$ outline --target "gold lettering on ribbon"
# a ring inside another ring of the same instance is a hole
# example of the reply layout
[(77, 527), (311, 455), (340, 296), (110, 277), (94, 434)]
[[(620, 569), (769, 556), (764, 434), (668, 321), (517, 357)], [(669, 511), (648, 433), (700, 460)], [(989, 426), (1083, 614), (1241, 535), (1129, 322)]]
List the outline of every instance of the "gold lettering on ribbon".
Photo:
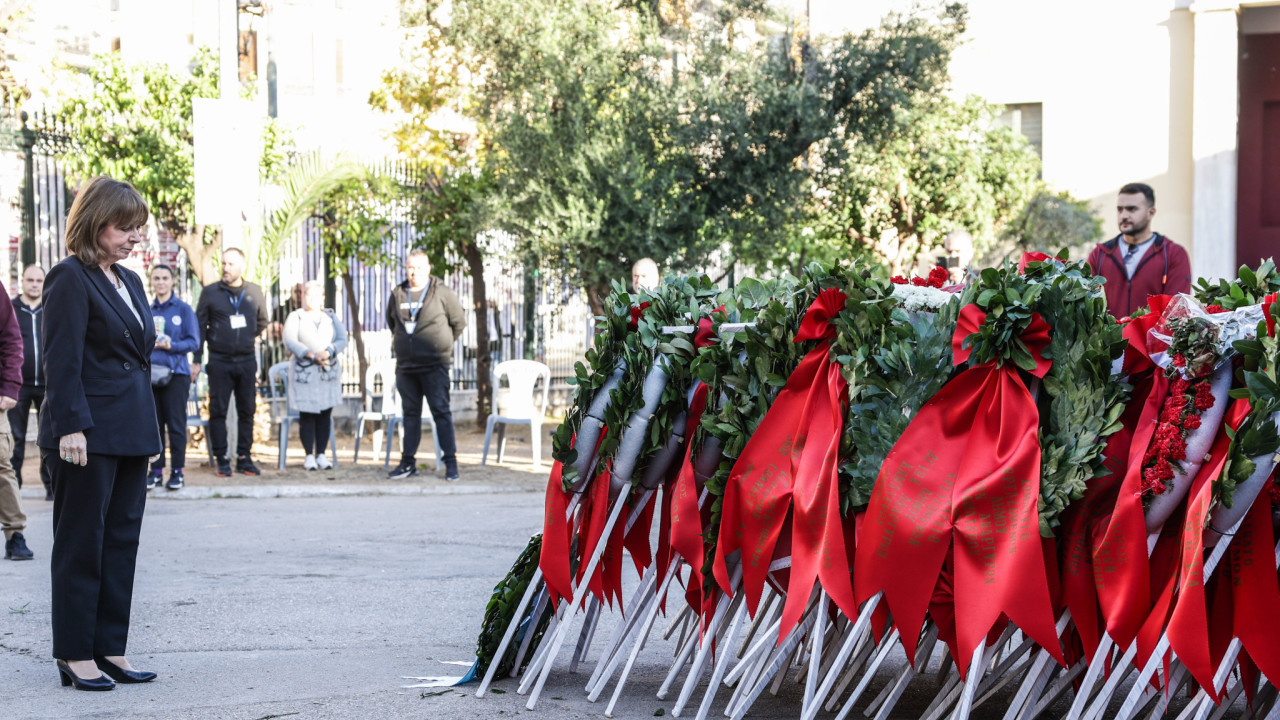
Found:
[[(759, 527), (758, 536), (750, 546), (741, 545), (748, 556), (746, 560), (747, 564), (754, 568), (760, 567), (765, 545), (769, 538), (769, 531), (776, 519), (774, 503), (770, 502), (774, 497), (777, 489), (785, 480), (790, 478), (790, 471), (782, 469), (772, 462), (760, 472), (749, 486), (748, 495), (748, 506)], [(735, 532), (738, 539), (743, 540), (743, 531), (740, 526)]]
[(931, 486), (930, 479), (938, 459), (935, 453), (929, 451), (918, 466), (902, 460), (893, 472), (885, 499), (878, 509), (876, 519), (883, 529), (882, 537), (877, 544), (875, 555), (886, 559), (893, 540), (895, 527), (906, 527), (908, 533), (906, 541), (909, 545), (918, 546), (926, 541), (935, 543), (942, 540), (935, 528), (930, 528), (927, 521), (948, 507), (956, 477), (955, 473), (945, 473), (940, 481)]

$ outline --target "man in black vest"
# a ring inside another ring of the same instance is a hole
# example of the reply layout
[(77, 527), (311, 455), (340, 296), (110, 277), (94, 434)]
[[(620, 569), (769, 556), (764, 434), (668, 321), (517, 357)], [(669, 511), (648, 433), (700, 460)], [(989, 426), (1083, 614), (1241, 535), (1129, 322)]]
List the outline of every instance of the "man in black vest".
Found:
[(404, 437), (401, 462), (389, 475), (393, 480), (417, 475), (416, 454), (421, 438), (421, 414), (424, 395), (437, 429), (447, 481), (458, 480), (455, 437), (450, 407), (449, 390), (453, 346), (466, 326), (465, 315), (456, 295), (441, 279), (430, 277), (430, 260), (424, 252), (416, 250), (409, 254), (406, 264), (407, 281), (393, 288), (386, 310), (387, 323), (393, 334), (393, 350), (396, 360), (396, 384), (401, 400), (404, 419)]
[[(22, 483), (22, 471), (30, 410), (33, 406), (38, 413), (45, 396), (46, 388), (42, 363), (40, 356), (43, 331), (43, 313), (42, 296), (45, 272), (39, 264), (25, 267), (22, 278), (22, 292), (12, 300), (23, 344), (24, 358), (22, 369), (22, 383), (15, 407), (8, 411), (9, 420), (14, 440), (12, 463), (20, 488)], [(49, 468), (40, 461), (40, 477), (46, 491), (45, 501), (53, 501), (52, 478)]]
[[(256, 405), (257, 360), (254, 340), (268, 328), (269, 318), (263, 293), (257, 285), (242, 280), (246, 262), (244, 253), (239, 248), (226, 248), (222, 258), (222, 280), (204, 287), (197, 305), (196, 312), (202, 342), (208, 348), (209, 416), (208, 430), (217, 465), (216, 474), (221, 477), (231, 476), (226, 427), (226, 416), (231, 396), (235, 396), (237, 415), (237, 472), (257, 477), (261, 473), (252, 461), (253, 421)], [(194, 375), (201, 370), (197, 363), (192, 369)]]

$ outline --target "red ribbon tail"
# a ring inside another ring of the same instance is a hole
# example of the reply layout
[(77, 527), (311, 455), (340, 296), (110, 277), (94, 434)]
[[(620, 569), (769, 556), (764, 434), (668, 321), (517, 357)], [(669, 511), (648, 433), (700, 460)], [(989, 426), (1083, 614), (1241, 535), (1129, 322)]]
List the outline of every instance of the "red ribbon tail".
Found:
[(562, 489), (562, 465), (558, 461), (553, 464), (546, 491), (544, 506), (544, 525), (539, 563), (548, 591), (552, 607), (557, 607), (560, 598), (572, 598), (572, 580), (570, 552), (572, 529), (566, 516), (569, 497)]
[(1274, 475), (1258, 496), (1233, 540), (1229, 551), (1234, 582), (1233, 603), (1234, 634), (1239, 637), (1251, 661), (1269, 678), (1280, 678), (1280, 637), (1269, 623), (1260, 619), (1280, 617), (1280, 586), (1274, 566), (1274, 539), (1271, 519), (1272, 505), (1269, 501), (1269, 489), (1275, 481)]
[(1095, 547), (1092, 561), (1100, 606), (1106, 619), (1108, 632), (1119, 647), (1125, 647), (1135, 639), (1152, 607), (1151, 570), (1148, 559), (1146, 527), (1141, 497), (1142, 479), (1142, 458), (1153, 437), (1161, 407), (1168, 392), (1169, 382), (1162, 374), (1157, 374), (1146, 397), (1130, 444), (1124, 479), (1121, 483), (1109, 523)]
[(837, 473), (847, 385), (839, 366), (824, 359), (828, 366), (816, 374), (811, 394), (812, 411), (808, 416), (806, 425), (798, 430), (804, 447), (797, 467), (793, 491), (794, 515), (792, 538), (792, 565), (780, 627), (780, 636), (786, 636), (798, 622), (809, 600), (814, 583), (819, 582), (836, 607), (848, 617), (857, 617), (858, 609), (853, 593)]

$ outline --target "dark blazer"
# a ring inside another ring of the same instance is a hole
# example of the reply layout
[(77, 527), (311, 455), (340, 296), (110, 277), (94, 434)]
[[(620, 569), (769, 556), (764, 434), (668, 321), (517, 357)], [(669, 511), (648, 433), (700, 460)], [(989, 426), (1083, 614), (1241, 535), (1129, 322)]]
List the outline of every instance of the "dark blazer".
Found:
[(38, 446), (57, 450), (61, 437), (79, 431), (86, 433), (88, 453), (121, 456), (150, 456), (162, 451), (150, 378), (150, 356), (157, 338), (139, 276), (119, 264), (115, 265), (141, 317), (141, 326), (100, 266), (87, 266), (73, 255), (56, 264), (47, 274), (43, 296), (44, 314), (43, 361), (48, 390), (39, 415)]

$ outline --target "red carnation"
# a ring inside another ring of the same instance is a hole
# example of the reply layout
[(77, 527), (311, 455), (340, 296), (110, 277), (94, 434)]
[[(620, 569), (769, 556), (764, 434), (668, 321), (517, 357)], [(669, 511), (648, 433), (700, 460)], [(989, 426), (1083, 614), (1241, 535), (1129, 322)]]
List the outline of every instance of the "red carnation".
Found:
[(922, 287), (927, 286), (927, 280), (917, 277), (913, 277), (910, 282), (913, 286)]
[(1194, 403), (1196, 410), (1203, 411), (1208, 409), (1214, 406), (1216, 400), (1208, 383), (1199, 383), (1196, 388)]
[(949, 273), (944, 267), (936, 266), (930, 270), (927, 282), (928, 286), (940, 289), (946, 284), (949, 279)]
[(1180, 376), (1176, 376), (1171, 383), (1170, 388), (1170, 395), (1180, 397), (1184, 396), (1190, 387), (1191, 383)]
[(1212, 304), (1205, 307), (1206, 311), (1210, 314), (1218, 314), (1228, 312), (1226, 308), (1216, 304)]
[(1183, 408), (1182, 403), (1176, 404), (1169, 403), (1165, 405), (1161, 412), (1160, 419), (1160, 423), (1175, 424), (1181, 419)]
[(638, 328), (638, 324), (644, 310), (650, 306), (650, 302), (641, 302), (638, 307), (633, 306), (630, 311), (630, 319), (628, 323), (628, 331), (636, 331)]
[(1184, 427), (1188, 430), (1194, 430), (1200, 428), (1202, 422), (1199, 415), (1189, 414), (1184, 421)]
[(1173, 358), (1172, 363), (1175, 367), (1182, 368), (1186, 366), (1187, 362), (1185, 357), (1181, 354), (1175, 354)]
[(891, 283), (903, 285), (908, 284), (909, 281), (904, 277), (900, 275), (896, 275), (891, 277)]
[(1166, 491), (1166, 487), (1161, 478), (1157, 468), (1149, 468), (1143, 473), (1142, 492), (1157, 495), (1161, 495)]

